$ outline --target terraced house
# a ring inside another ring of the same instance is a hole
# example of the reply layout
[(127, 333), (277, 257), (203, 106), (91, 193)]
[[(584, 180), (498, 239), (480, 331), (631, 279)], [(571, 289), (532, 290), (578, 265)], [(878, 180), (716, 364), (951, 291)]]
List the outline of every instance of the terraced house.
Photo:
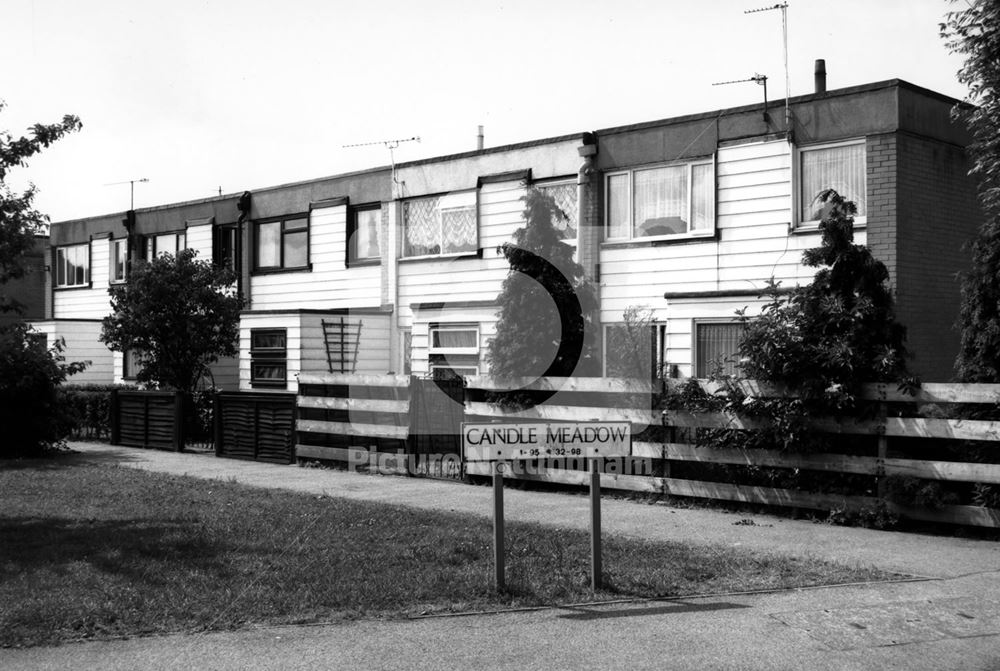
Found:
[(128, 281), (129, 261), (186, 247), (238, 269), (247, 306), (241, 318), (239, 358), (216, 366), (215, 385), (228, 388), (296, 391), (301, 372), (411, 373), (422, 376), (447, 368), (462, 374), (487, 373), (483, 352), (495, 332), (497, 296), (509, 266), (496, 249), (524, 224), (522, 198), (530, 186), (548, 191), (570, 216), (559, 229), (600, 293), (597, 321), (605, 330), (619, 324), (630, 305), (650, 310), (650, 362), (662, 375), (705, 376), (715, 360), (734, 351), (740, 334), (733, 317), (736, 309), (760, 310), (760, 293), (772, 277), (785, 285), (809, 282), (814, 271), (801, 265), (801, 251), (819, 244), (816, 193), (830, 187), (857, 203), (856, 242), (868, 244), (890, 269), (900, 319), (908, 326), (913, 369), (926, 380), (948, 380), (957, 346), (958, 272), (969, 263), (961, 245), (973, 237), (981, 221), (964, 151), (969, 136), (949, 115), (956, 101), (903, 81), (894, 80), (831, 91), (820, 81), (814, 93), (770, 104), (734, 108), (485, 149), (230, 195), (52, 224), (45, 318), (32, 322), (41, 333), (65, 338), (70, 359), (92, 359), (93, 365), (74, 382), (124, 381), (134, 373), (130, 357), (110, 352), (98, 341), (99, 321), (108, 311), (108, 285)]

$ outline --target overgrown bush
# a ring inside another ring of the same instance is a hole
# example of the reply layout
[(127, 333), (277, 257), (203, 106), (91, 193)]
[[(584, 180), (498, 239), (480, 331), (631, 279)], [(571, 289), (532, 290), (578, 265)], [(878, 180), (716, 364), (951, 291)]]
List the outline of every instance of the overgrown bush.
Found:
[(135, 389), (130, 385), (61, 385), (56, 396), (70, 423), (70, 437), (77, 439), (103, 439), (110, 438), (112, 391), (118, 389)]
[(72, 426), (72, 418), (59, 401), (59, 386), (69, 376), (84, 369), (88, 363), (66, 363), (63, 354), (63, 343), (57, 340), (49, 350), (39, 341), (30, 337), (29, 327), (21, 323), (0, 326), (0, 424), (3, 428), (3, 436), (0, 440), (0, 458), (17, 458), (38, 456), (60, 445), (69, 434)]

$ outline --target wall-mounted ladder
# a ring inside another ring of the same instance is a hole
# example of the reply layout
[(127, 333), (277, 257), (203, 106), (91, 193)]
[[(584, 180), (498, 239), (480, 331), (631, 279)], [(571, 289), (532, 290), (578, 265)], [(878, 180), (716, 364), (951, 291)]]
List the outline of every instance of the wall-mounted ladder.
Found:
[(341, 317), (329, 320), (323, 319), (322, 323), (328, 363), (329, 373), (355, 373), (362, 324), (360, 320), (351, 324), (346, 318)]

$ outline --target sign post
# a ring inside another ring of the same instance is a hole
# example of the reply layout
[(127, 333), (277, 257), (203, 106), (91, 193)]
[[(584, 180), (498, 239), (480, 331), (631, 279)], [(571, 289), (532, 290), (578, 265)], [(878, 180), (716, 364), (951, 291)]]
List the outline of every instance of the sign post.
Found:
[(631, 451), (631, 425), (627, 422), (583, 422), (553, 423), (488, 423), (462, 423), (463, 453), (466, 461), (490, 462), (493, 481), (494, 563), (494, 581), (497, 591), (505, 590), (505, 567), (503, 501), (503, 475), (508, 466), (526, 460), (562, 458), (587, 459), (590, 476), (590, 488), (591, 582), (593, 591), (601, 588), (602, 582), (600, 488), (600, 465), (597, 461), (609, 457), (627, 457)]

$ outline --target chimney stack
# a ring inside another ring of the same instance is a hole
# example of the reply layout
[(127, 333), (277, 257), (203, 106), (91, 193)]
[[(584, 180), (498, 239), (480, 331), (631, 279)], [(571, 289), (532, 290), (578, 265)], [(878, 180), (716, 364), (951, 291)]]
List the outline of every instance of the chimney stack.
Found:
[(479, 124), (478, 128), (477, 143), (477, 150), (484, 150), (484, 126)]
[(815, 92), (816, 94), (825, 93), (827, 89), (825, 59), (816, 59), (815, 61), (814, 72)]

